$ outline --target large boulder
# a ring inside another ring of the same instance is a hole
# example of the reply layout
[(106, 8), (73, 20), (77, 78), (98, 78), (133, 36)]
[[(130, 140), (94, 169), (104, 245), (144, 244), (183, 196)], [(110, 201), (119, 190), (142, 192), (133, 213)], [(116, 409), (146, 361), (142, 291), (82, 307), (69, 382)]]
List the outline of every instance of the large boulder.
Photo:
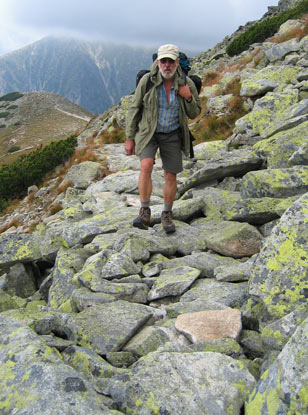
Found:
[(307, 306), (308, 284), (307, 280), (308, 266), (308, 236), (307, 232), (308, 210), (308, 193), (306, 193), (289, 208), (282, 217), (280, 221), (266, 240), (259, 255), (258, 255), (252, 268), (252, 275), (249, 284), (249, 293), (263, 303), (272, 319), (278, 319), (296, 309), (307, 310)]
[(78, 408), (78, 414), (83, 415), (111, 414), (109, 409), (103, 406), (101, 397), (95, 392), (91, 384), (78, 372), (63, 362), (57, 351), (45, 345), (41, 338), (28, 327), (16, 320), (8, 317), (1, 317), (0, 324), (0, 410), (3, 415), (8, 415), (14, 413), (22, 413), (26, 415), (31, 415), (35, 414), (48, 415), (55, 413), (67, 414), (72, 413), (72, 408)]
[(286, 345), (273, 364), (263, 374), (254, 391), (251, 395), (245, 409), (245, 414), (250, 415), (279, 414), (283, 415), (292, 414), (305, 414), (308, 410), (307, 394), (308, 376), (306, 368), (308, 364), (308, 319), (306, 319), (298, 328), (290, 340)]
[(279, 198), (297, 195), (300, 195), (308, 191), (308, 166), (295, 166), (291, 168), (270, 169), (247, 173), (244, 177), (241, 184), (241, 193), (244, 198), (260, 198), (264, 197)]
[(222, 354), (209, 352), (205, 353), (154, 353), (147, 354), (134, 364), (129, 375), (129, 383), (126, 375), (117, 377), (113, 379), (110, 391), (112, 398), (119, 406), (121, 410), (135, 415), (139, 414), (150, 415), (154, 413), (168, 414), (217, 415), (229, 414), (238, 415), (241, 407), (249, 393), (254, 386), (255, 380), (242, 363)]

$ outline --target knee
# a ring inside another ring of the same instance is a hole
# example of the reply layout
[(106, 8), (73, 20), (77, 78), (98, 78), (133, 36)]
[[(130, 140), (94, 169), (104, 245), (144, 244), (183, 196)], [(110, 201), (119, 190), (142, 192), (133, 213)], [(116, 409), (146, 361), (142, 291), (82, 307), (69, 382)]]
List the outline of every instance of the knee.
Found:
[(176, 174), (165, 171), (164, 174), (166, 183), (167, 182), (172, 183), (176, 183)]
[(141, 164), (140, 168), (141, 172), (148, 174), (152, 174), (151, 173), (153, 169), (153, 163), (154, 165), (153, 159), (143, 159), (142, 161), (141, 159)]

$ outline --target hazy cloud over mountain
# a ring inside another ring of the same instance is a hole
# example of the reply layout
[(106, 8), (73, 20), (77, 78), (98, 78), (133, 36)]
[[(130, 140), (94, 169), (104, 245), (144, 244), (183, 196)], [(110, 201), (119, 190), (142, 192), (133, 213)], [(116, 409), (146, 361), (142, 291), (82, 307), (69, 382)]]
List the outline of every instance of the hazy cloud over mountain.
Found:
[(213, 2), (201, 0), (157, 0), (153, 3), (146, 0), (78, 0), (0, 0), (0, 54), (6, 53), (49, 35), (61, 35), (76, 36), (88, 39), (95, 39), (135, 45), (156, 47), (164, 43), (176, 43), (183, 49), (198, 52), (209, 48), (236, 30), (239, 25), (244, 25), (247, 21), (260, 19), (267, 10), (268, 6), (277, 6), (279, 0), (217, 0)]

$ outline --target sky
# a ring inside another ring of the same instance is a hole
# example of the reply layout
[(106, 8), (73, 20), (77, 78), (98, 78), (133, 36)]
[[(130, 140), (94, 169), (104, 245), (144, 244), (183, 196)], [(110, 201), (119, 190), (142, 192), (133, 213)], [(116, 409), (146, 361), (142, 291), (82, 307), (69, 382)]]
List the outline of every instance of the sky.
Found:
[(98, 40), (134, 46), (143, 46), (157, 49), (161, 44), (172, 43), (178, 45), (183, 51), (197, 54), (212, 47), (226, 36), (232, 34), (239, 26), (260, 18), (267, 12), (269, 6), (278, 6), (278, 0), (160, 0), (153, 1), (145, 0), (0, 0), (0, 55), (11, 52), (50, 35), (71, 37), (75, 37), (88, 40)]

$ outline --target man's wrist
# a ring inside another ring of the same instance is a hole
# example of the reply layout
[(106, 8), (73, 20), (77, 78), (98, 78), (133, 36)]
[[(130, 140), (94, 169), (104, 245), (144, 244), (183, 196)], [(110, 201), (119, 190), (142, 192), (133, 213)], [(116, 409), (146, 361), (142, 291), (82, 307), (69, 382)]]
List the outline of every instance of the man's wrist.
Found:
[(187, 104), (188, 103), (191, 103), (192, 101), (192, 97), (189, 98), (191, 99), (186, 99)]

